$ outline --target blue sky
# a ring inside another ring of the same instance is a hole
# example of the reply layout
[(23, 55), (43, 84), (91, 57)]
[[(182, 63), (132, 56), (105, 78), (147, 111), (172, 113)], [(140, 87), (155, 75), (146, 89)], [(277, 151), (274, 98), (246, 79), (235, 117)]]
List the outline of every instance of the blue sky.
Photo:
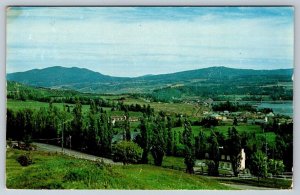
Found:
[(7, 9), (7, 73), (54, 66), (75, 67), (87, 68), (107, 75), (122, 76), (137, 76), (149, 74), (157, 74), (168, 73), (214, 66), (224, 66), (236, 68), (267, 69), (293, 68), (294, 26), (293, 7), (12, 7)]

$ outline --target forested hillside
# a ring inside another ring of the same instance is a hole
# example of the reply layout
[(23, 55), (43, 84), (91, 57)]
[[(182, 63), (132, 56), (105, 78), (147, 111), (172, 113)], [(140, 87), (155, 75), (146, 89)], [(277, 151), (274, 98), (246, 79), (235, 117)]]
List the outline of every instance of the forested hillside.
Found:
[(162, 75), (153, 75), (131, 78), (113, 77), (100, 74), (86, 69), (57, 67), (52, 67), (39, 70), (34, 69), (29, 71), (9, 74), (7, 76), (8, 81), (14, 81), (33, 86), (42, 87), (48, 87), (54, 89), (63, 89), (74, 90), (82, 92), (109, 94), (122, 94), (126, 93), (135, 94), (139, 94), (144, 97), (147, 97), (155, 101), (176, 101), (186, 99), (186, 97), (196, 97), (200, 96), (204, 98), (212, 98), (216, 100), (232, 100), (234, 95), (237, 99), (244, 100), (292, 100), (293, 94), (292, 69), (264, 70), (237, 69), (222, 67), (214, 67), (175, 73)]

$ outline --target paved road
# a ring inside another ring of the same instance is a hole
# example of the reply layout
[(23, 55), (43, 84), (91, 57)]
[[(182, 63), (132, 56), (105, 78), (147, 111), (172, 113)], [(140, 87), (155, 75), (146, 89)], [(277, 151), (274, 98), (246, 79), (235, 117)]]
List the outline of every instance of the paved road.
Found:
[[(105, 158), (92, 155), (80, 152), (74, 150), (66, 149), (64, 147), (64, 154), (78, 158), (90, 160), (94, 161), (98, 160), (102, 160), (105, 162), (103, 163), (111, 164), (122, 165), (122, 163), (117, 163), (113, 161), (110, 159)], [(39, 143), (34, 142), (36, 143), (32, 143), (37, 146), (37, 150), (49, 152), (62, 152), (62, 151), (61, 147), (56, 146), (47, 144)]]

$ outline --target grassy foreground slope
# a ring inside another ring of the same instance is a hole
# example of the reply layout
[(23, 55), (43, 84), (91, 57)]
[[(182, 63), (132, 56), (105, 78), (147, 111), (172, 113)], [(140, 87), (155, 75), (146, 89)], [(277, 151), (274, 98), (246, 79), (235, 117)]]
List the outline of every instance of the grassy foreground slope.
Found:
[(221, 184), (218, 181), (199, 176), (191, 175), (178, 171), (166, 169), (149, 165), (128, 165), (124, 166), (110, 165), (72, 158), (58, 154), (33, 151), (31, 154), (35, 163), (27, 167), (22, 167), (16, 160), (18, 156), (25, 153), (25, 151), (11, 149), (7, 149), (6, 168), (6, 182), (7, 188), (22, 189), (210, 189), (233, 189), (229, 187)]

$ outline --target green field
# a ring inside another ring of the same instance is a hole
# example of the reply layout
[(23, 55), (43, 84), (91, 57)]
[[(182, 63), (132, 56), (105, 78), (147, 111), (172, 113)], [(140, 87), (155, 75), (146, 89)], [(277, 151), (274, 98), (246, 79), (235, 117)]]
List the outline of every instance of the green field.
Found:
[(25, 153), (24, 151), (8, 149), (7, 152), (6, 164), (7, 188), (22, 189), (195, 189), (205, 189), (209, 190), (218, 189), (224, 190), (233, 189), (220, 183), (214, 179), (194, 175), (190, 175), (183, 172), (149, 165), (128, 165), (124, 166), (110, 165), (103, 165), (103, 164), (85, 160), (81, 160), (58, 154), (33, 151), (31, 154), (35, 163), (27, 167), (22, 167), (16, 160), (18, 156)]
[[(264, 136), (264, 133), (262, 129), (259, 125), (251, 125), (241, 124), (237, 126), (235, 126), (235, 127), (239, 133), (246, 132), (251, 133), (255, 133), (257, 137), (258, 136)], [(216, 126), (214, 130), (221, 132), (226, 136), (227, 136), (228, 132), (228, 128), (230, 128), (233, 126)], [(267, 141), (270, 142), (274, 143), (275, 142), (275, 138), (276, 136), (274, 132), (267, 132), (265, 133), (266, 135)]]
[[(25, 109), (39, 110), (41, 107), (47, 108), (49, 107), (49, 103), (44, 102), (32, 101), (29, 100), (25, 101), (16, 100), (8, 99), (7, 102), (7, 108), (11, 109), (15, 111)], [(102, 108), (106, 111), (113, 116), (120, 116), (124, 115), (124, 111), (111, 111), (111, 108)], [(74, 104), (57, 103), (53, 103), (53, 105), (62, 110), (64, 105), (69, 105), (74, 106)], [(142, 113), (140, 112), (135, 112), (129, 111), (129, 115), (133, 117), (138, 117), (142, 116)], [(89, 105), (82, 105), (82, 109), (83, 113), (87, 113), (89, 111), (90, 107)]]
[[(256, 136), (260, 137), (266, 135), (267, 140), (269, 143), (273, 143), (275, 142), (275, 138), (276, 136), (274, 132), (266, 132), (264, 135), (262, 128), (258, 125), (252, 125), (244, 124), (240, 124), (240, 125), (235, 127), (239, 133), (245, 132), (252, 133), (252, 132), (256, 134)], [(222, 133), (226, 138), (228, 133), (228, 128), (230, 128), (233, 126), (231, 125), (225, 125), (223, 126), (217, 126), (211, 129), (205, 128), (201, 126), (192, 126), (192, 131), (194, 135), (194, 136), (198, 136), (201, 129), (202, 130), (203, 130), (207, 137), (208, 136), (210, 135), (212, 131), (217, 131)], [(181, 132), (183, 131), (183, 127), (175, 127), (177, 128), (173, 128), (173, 131)]]
[[(17, 100), (7, 99), (7, 108), (14, 110), (31, 109), (38, 110), (43, 107), (46, 108), (50, 107), (49, 106), (49, 103), (44, 102), (34, 101), (29, 100), (25, 101)], [(53, 103), (53, 106), (55, 106), (62, 110), (64, 105), (66, 105), (67, 104), (61, 103)], [(89, 105), (83, 105), (82, 108), (83, 112), (87, 112), (89, 109)], [(69, 104), (67, 105), (72, 105), (73, 104)]]
[(195, 112), (195, 106), (191, 104), (181, 103), (172, 103), (154, 102), (150, 102), (142, 98), (133, 98), (127, 95), (113, 95), (109, 96), (100, 96), (103, 98), (108, 100), (113, 100), (117, 101), (120, 97), (124, 97), (125, 99), (123, 102), (128, 105), (134, 104), (147, 105), (149, 104), (155, 111), (160, 112), (158, 111), (163, 111), (170, 114), (177, 113), (186, 114), (190, 116)]

